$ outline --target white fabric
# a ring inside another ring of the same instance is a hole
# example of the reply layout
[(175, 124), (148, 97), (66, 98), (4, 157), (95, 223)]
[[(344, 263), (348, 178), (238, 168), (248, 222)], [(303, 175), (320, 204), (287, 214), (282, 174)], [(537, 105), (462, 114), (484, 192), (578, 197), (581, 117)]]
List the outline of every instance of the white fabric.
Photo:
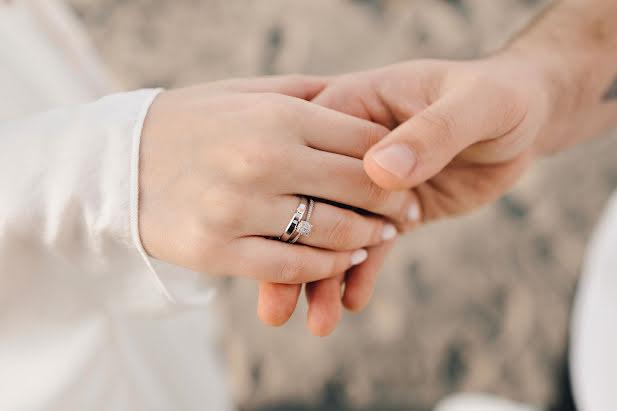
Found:
[(580, 411), (613, 411), (617, 409), (617, 194), (615, 194), (609, 204), (602, 220), (596, 229), (588, 249), (581, 278), (579, 282), (572, 319), (570, 351), (571, 375), (575, 400)]
[(441, 401), (436, 407), (434, 411), (540, 411), (532, 406), (526, 405), (484, 394), (468, 393), (463, 393), (450, 396)]
[(147, 266), (149, 262), (142, 253), (136, 228), (136, 179), (130, 170), (136, 170), (137, 150), (142, 119), (156, 91), (146, 90), (107, 97), (95, 103), (46, 113), (0, 126), (0, 366), (0, 410), (66, 410), (70, 409), (159, 410), (230, 410), (209, 342), (207, 311), (170, 301), (168, 284), (183, 283), (184, 274), (179, 270), (166, 281)]
[[(80, 34), (67, 11), (52, 1), (15, 1), (12, 6), (0, 6), (0, 410), (222, 410), (233, 410), (214, 351), (212, 321), (205, 305), (212, 296), (205, 276), (146, 258), (137, 233), (138, 150), (142, 121), (157, 90), (146, 90), (110, 96), (90, 104), (68, 107), (98, 95), (106, 78), (83, 41), (74, 41)], [(65, 108), (26, 117), (26, 115), (56, 106)], [(48, 35), (58, 29), (66, 31), (58, 37)]]
[(83, 32), (71, 13), (54, 0), (14, 0), (7, 4), (0, 1), (0, 108), (0, 121), (11, 119), (27, 114), (82, 102), (90, 101), (110, 91), (112, 87), (110, 77), (98, 60)]

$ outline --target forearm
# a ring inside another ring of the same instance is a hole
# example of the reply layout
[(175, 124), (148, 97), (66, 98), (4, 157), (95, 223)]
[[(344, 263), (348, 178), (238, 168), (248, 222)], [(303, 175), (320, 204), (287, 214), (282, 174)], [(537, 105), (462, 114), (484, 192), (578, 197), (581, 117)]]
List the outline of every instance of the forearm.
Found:
[(537, 66), (544, 77), (550, 95), (551, 117), (539, 138), (538, 151), (543, 154), (554, 152), (572, 144), (586, 140), (617, 125), (617, 5), (614, 0), (565, 0), (557, 2), (542, 15), (534, 24), (511, 43), (500, 55), (507, 57), (523, 58)]

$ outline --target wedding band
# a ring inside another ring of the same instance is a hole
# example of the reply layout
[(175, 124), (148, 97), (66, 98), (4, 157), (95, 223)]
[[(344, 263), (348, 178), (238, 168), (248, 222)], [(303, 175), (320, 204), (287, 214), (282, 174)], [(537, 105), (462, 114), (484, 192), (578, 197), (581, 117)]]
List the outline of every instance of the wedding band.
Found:
[(289, 223), (284, 232), (279, 238), (280, 241), (287, 242), (291, 239), (298, 226), (302, 221), (306, 211), (309, 200), (305, 197), (301, 197), (300, 203), (297, 208)]
[(301, 236), (306, 236), (310, 235), (312, 229), (312, 225), (309, 221), (311, 217), (315, 203), (314, 199), (309, 199), (309, 203), (308, 210), (306, 214), (306, 218), (300, 221), (296, 229), (297, 234), (289, 243), (296, 243)]

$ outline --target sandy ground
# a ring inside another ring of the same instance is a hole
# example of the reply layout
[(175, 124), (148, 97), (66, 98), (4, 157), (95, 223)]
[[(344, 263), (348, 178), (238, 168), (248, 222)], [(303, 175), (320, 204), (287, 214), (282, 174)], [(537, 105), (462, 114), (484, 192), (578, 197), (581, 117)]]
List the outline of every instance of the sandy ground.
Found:
[[(346, 314), (336, 333), (325, 339), (312, 338), (304, 328), (304, 305), (287, 326), (270, 330), (255, 319), (256, 285), (248, 280), (224, 281), (220, 303), (224, 349), (237, 399), (245, 410), (347, 410), (428, 410), (446, 393), (463, 390), (486, 391), (542, 405), (554, 404), (560, 396), (570, 307), (586, 243), (607, 198), (617, 184), (617, 138), (609, 136), (537, 164), (506, 198), (467, 217), (427, 226), (405, 236), (392, 254), (382, 274), (372, 304), (360, 314)], [(124, 89), (155, 85), (174, 86), (229, 77), (294, 72), (326, 74), (370, 68), (402, 60), (425, 57), (469, 58), (493, 51), (533, 18), (547, 2), (512, 0), (411, 1), (399, 0), (173, 0), (70, 0), (87, 25), (101, 53)]]

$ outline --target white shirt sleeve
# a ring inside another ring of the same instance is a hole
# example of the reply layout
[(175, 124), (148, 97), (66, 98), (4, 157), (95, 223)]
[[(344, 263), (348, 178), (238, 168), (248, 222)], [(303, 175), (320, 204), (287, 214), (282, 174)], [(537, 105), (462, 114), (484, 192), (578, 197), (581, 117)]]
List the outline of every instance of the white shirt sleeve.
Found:
[(142, 90), (136, 92), (112, 95), (90, 104), (52, 111), (0, 126), (0, 410), (170, 410), (232, 409), (209, 340), (213, 333), (206, 305), (212, 294), (206, 275), (179, 268), (148, 258), (141, 244), (137, 227), (139, 146), (143, 121), (158, 90)]
[(137, 223), (139, 139), (146, 112), (159, 90), (143, 90), (134, 92), (112, 95), (90, 104), (49, 112), (8, 124), (0, 125), (0, 312), (18, 314), (14, 321), (35, 320), (29, 317), (72, 306), (73, 312), (92, 309), (142, 311), (165, 309), (177, 302), (169, 289), (174, 287), (173, 278), (168, 274), (169, 288), (156, 273), (140, 242)]
[(570, 374), (574, 396), (577, 407), (580, 411), (614, 410), (617, 402), (617, 252), (617, 192), (609, 202), (602, 218), (596, 228), (586, 251), (581, 277), (578, 283), (572, 311), (571, 321), (569, 354), (570, 360)]

